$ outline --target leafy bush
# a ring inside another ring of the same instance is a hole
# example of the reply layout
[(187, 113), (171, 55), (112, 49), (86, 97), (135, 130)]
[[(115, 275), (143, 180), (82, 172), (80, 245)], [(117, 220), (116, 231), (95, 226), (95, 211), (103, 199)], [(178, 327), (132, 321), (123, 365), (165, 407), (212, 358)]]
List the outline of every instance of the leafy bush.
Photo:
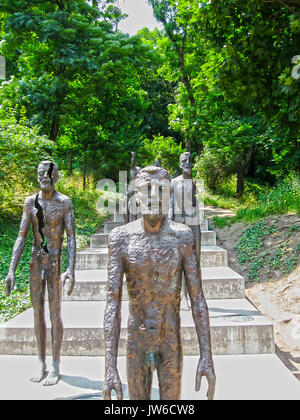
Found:
[(0, 220), (0, 235), (1, 239), (0, 246), (0, 323), (8, 320), (19, 314), (30, 307), (31, 305), (29, 293), (29, 268), (31, 253), (32, 234), (29, 235), (23, 256), (19, 264), (16, 274), (16, 286), (10, 297), (6, 297), (5, 290), (5, 279), (8, 272), (10, 263), (13, 246), (18, 234), (19, 225), (19, 221), (14, 220), (6, 221)]
[(197, 172), (197, 176), (202, 178), (204, 181), (205, 188), (216, 192), (220, 185), (228, 175), (227, 169), (224, 163), (224, 157), (221, 153), (217, 153), (216, 151), (209, 148), (205, 147), (201, 155), (196, 157), (195, 161), (194, 168)]
[(51, 158), (49, 153), (53, 147), (53, 143), (38, 134), (38, 129), (32, 129), (18, 123), (12, 118), (0, 121), (0, 214), (11, 217), (19, 217), (25, 196), (37, 189), (36, 176), (37, 165), (40, 161)]
[(249, 221), (253, 221), (267, 216), (286, 213), (290, 211), (295, 211), (300, 214), (300, 178), (294, 174), (291, 174), (281, 181), (272, 189), (269, 192), (259, 195), (259, 206), (252, 208), (239, 209), (237, 212), (237, 220), (241, 219)]
[(182, 144), (178, 144), (174, 141), (172, 137), (157, 136), (152, 139), (154, 140), (145, 139), (143, 148), (140, 151), (143, 166), (152, 165), (154, 164), (155, 160), (159, 160), (162, 167), (168, 170), (173, 174), (174, 174), (179, 166), (179, 159), (181, 154), (185, 152), (185, 149), (182, 148)]

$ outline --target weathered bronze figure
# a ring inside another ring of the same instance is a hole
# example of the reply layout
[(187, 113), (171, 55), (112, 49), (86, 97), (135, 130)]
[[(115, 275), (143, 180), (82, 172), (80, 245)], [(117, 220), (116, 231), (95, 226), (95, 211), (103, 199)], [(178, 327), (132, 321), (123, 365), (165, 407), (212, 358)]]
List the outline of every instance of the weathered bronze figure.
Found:
[(208, 398), (213, 399), (215, 387), (215, 375), (212, 357), (208, 308), (202, 290), (198, 259), (195, 251), (194, 238), (191, 229), (183, 224), (176, 223), (168, 219), (162, 210), (162, 196), (166, 190), (170, 191), (168, 171), (154, 166), (141, 169), (136, 180), (136, 193), (142, 209), (143, 218), (113, 230), (109, 238), (108, 289), (104, 324), (106, 347), (106, 366), (104, 392), (104, 399), (110, 399), (112, 390), (116, 391), (118, 399), (123, 399), (122, 387), (117, 368), (117, 359), (121, 320), (120, 316), (122, 295), (123, 278), (126, 274), (129, 297), (129, 308), (127, 354), (127, 375), (130, 399), (134, 400), (151, 399), (152, 372), (157, 369), (159, 381), (160, 395), (161, 400), (179, 400), (181, 393), (182, 359), (183, 360), (180, 336), (180, 310), (182, 271), (184, 272), (191, 301), (192, 312), (198, 337), (201, 354), (196, 373), (196, 391), (200, 390), (201, 377), (206, 376), (209, 383)]
[[(170, 210), (169, 215), (170, 219), (179, 223), (184, 223), (192, 229), (195, 241), (196, 253), (200, 269), (201, 239), (201, 233), (199, 209), (196, 197), (196, 187), (192, 178), (192, 172), (191, 153), (187, 152), (180, 155), (180, 167), (182, 170), (182, 175), (173, 178), (171, 182), (171, 193)], [(185, 281), (183, 281), (183, 293), (182, 310), (189, 310), (189, 306), (188, 301)]]
[[(127, 213), (125, 217), (125, 222), (128, 223), (133, 221), (138, 219), (137, 218), (136, 206), (133, 202), (135, 194), (135, 180), (139, 171), (141, 168), (136, 166), (136, 154), (133, 152), (131, 152), (131, 158), (130, 179), (130, 183), (128, 187), (126, 205), (127, 203)], [(134, 209), (132, 208), (135, 207)]]
[[(59, 177), (58, 169), (55, 163), (48, 161), (42, 161), (38, 167), (37, 176), (41, 189), (37, 195), (32, 195), (25, 200), (19, 234), (14, 247), (12, 259), (8, 275), (6, 279), (6, 292), (9, 296), (14, 287), (16, 270), (24, 249), (30, 226), (32, 226), (34, 236), (30, 269), (30, 287), (31, 297), (34, 313), (34, 325), (38, 348), (39, 369), (37, 375), (30, 378), (32, 382), (40, 382), (46, 377), (46, 328), (44, 311), (45, 301), (45, 288), (47, 284), (51, 325), (52, 351), (53, 361), (52, 366), (44, 383), (45, 386), (54, 385), (59, 381), (60, 369), (60, 357), (63, 335), (63, 326), (61, 318), (61, 288), (67, 280), (69, 284), (68, 295), (72, 293), (75, 282), (75, 264), (76, 248), (74, 216), (72, 202), (68, 197), (54, 190)], [(69, 266), (61, 281), (61, 254), (65, 229), (67, 233), (68, 244)]]

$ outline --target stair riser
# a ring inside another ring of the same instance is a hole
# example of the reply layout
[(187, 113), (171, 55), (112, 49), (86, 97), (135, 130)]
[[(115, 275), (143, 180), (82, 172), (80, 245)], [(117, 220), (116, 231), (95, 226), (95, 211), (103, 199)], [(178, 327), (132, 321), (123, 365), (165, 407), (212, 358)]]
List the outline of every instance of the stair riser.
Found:
[[(212, 347), (214, 355), (262, 354), (269, 354), (274, 353), (273, 326), (254, 326), (225, 326), (211, 327)], [(64, 330), (64, 337), (62, 351), (62, 356), (102, 356), (105, 354), (104, 347), (104, 332), (103, 328), (69, 328)], [(36, 355), (37, 351), (36, 342), (33, 328), (26, 328), (24, 329), (9, 329), (6, 333), (6, 338), (1, 332), (0, 343), (0, 355)], [(182, 345), (184, 355), (199, 355), (199, 348), (195, 328), (189, 327), (183, 327), (181, 334)], [(126, 344), (127, 330), (122, 328), (119, 345), (119, 356), (126, 355)], [(50, 332), (48, 329), (48, 337), (47, 354), (51, 356)]]
[[(97, 248), (104, 247), (108, 245), (108, 234), (96, 234), (91, 236), (91, 243), (90, 247), (93, 248)], [(201, 242), (202, 246), (215, 246), (216, 244), (216, 233), (212, 231), (208, 231), (206, 232), (202, 232), (201, 238)]]
[[(245, 279), (235, 280), (203, 280), (202, 283), (204, 292), (206, 299), (241, 299), (245, 298)], [(81, 282), (76, 284), (72, 296), (68, 297), (64, 290), (63, 299), (65, 301), (106, 301), (107, 285), (106, 281), (98, 282)], [(122, 300), (128, 300), (128, 296), (126, 288), (124, 286)]]
[[(76, 270), (90, 270), (105, 269), (107, 268), (108, 256), (107, 254), (78, 253), (76, 260)], [(228, 265), (227, 256), (227, 252), (224, 250), (220, 251), (210, 251), (201, 253), (201, 267), (223, 267)]]

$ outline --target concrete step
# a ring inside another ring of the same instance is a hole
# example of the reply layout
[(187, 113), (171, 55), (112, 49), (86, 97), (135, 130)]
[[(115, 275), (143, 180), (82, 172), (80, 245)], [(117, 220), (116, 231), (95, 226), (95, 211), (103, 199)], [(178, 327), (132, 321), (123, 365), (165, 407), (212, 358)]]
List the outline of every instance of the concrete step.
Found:
[[(212, 300), (208, 301), (210, 316), (212, 343), (213, 353), (217, 355), (250, 354), (267, 354), (274, 353), (273, 325), (264, 317), (245, 299), (239, 300)], [(106, 302), (63, 302), (62, 317), (64, 325), (64, 335), (62, 355), (75, 356), (104, 356), (104, 334), (103, 323)], [(32, 355), (37, 353), (33, 324), (33, 310), (30, 309), (12, 320), (0, 326), (0, 354), (13, 355)], [(184, 355), (199, 355), (198, 341), (191, 312), (181, 312), (181, 337)], [(123, 301), (121, 331), (119, 347), (119, 355), (125, 355), (127, 332), (128, 304)], [(50, 327), (48, 308), (46, 308), (48, 332), (48, 354), (51, 350), (50, 339)]]
[[(104, 225), (104, 233), (108, 234), (115, 228), (124, 225), (124, 222), (120, 221), (111, 221), (109, 222), (105, 222)], [(206, 219), (202, 219), (201, 224), (201, 231), (208, 231), (208, 220)]]
[[(245, 296), (245, 279), (228, 267), (206, 267), (202, 269), (202, 283), (204, 292), (207, 299), (243, 299)], [(63, 299), (66, 301), (106, 301), (107, 285), (107, 270), (82, 270), (76, 272), (76, 284), (72, 296), (68, 297), (64, 290)], [(124, 283), (123, 300), (128, 300), (128, 297), (125, 280)]]
[[(107, 268), (108, 254), (108, 249), (104, 247), (102, 248), (89, 248), (83, 251), (77, 253), (76, 262), (76, 270), (99, 270)], [(217, 246), (207, 246), (201, 248), (201, 267), (223, 267), (228, 265), (227, 252), (226, 250)]]
[[(1, 400), (94, 400), (103, 399), (102, 391), (105, 377), (105, 357), (62, 357), (61, 364), (61, 381), (54, 387), (43, 387), (43, 382), (39, 384), (33, 383), (28, 380), (37, 369), (37, 356), (21, 356), (0, 356), (0, 378)], [(237, 400), (246, 401), (264, 400), (283, 401), (300, 400), (300, 384), (275, 354), (262, 355), (214, 356), (214, 364), (217, 378), (215, 400), (232, 401)], [(182, 389), (181, 400), (206, 400), (207, 385), (206, 381), (202, 381), (200, 392), (194, 392), (194, 381), (198, 360), (197, 356), (185, 356), (183, 360)], [(124, 400), (129, 400), (127, 382), (126, 359), (123, 355), (118, 360), (118, 370), (123, 386), (123, 394)], [(159, 400), (159, 389), (156, 371), (153, 376), (152, 395), (152, 400)], [(200, 409), (196, 405), (194, 409), (197, 416)], [(47, 358), (47, 365), (51, 367), (51, 358)], [(141, 406), (146, 412), (148, 416), (148, 406)], [(129, 414), (125, 417), (134, 417)], [(140, 417), (138, 412), (136, 418)]]
[[(91, 235), (91, 242), (90, 247), (92, 248), (96, 248), (107, 247), (108, 243), (108, 238), (109, 234), (103, 233), (97, 233), (99, 234)], [(216, 246), (216, 233), (213, 231), (203, 231), (201, 234), (201, 242), (202, 246)]]

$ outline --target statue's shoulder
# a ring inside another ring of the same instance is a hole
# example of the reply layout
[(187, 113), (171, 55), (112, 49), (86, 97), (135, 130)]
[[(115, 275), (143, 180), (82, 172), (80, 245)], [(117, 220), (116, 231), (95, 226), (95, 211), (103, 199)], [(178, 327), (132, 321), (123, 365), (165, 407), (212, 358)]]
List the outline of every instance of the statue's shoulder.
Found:
[(116, 229), (113, 229), (109, 235), (109, 241), (110, 243), (114, 243), (117, 241), (121, 242), (133, 235), (141, 231), (141, 223), (139, 219), (138, 220), (115, 228)]
[(72, 200), (68, 196), (57, 191), (56, 192), (56, 199), (64, 206), (68, 207), (72, 206)]
[(36, 195), (38, 194), (33, 194), (25, 198), (24, 203), (24, 208), (27, 208), (34, 207), (35, 199), (36, 201)]
[(193, 233), (190, 227), (182, 223), (178, 223), (171, 220), (168, 220), (171, 232), (179, 239), (189, 243), (194, 241), (194, 238)]

